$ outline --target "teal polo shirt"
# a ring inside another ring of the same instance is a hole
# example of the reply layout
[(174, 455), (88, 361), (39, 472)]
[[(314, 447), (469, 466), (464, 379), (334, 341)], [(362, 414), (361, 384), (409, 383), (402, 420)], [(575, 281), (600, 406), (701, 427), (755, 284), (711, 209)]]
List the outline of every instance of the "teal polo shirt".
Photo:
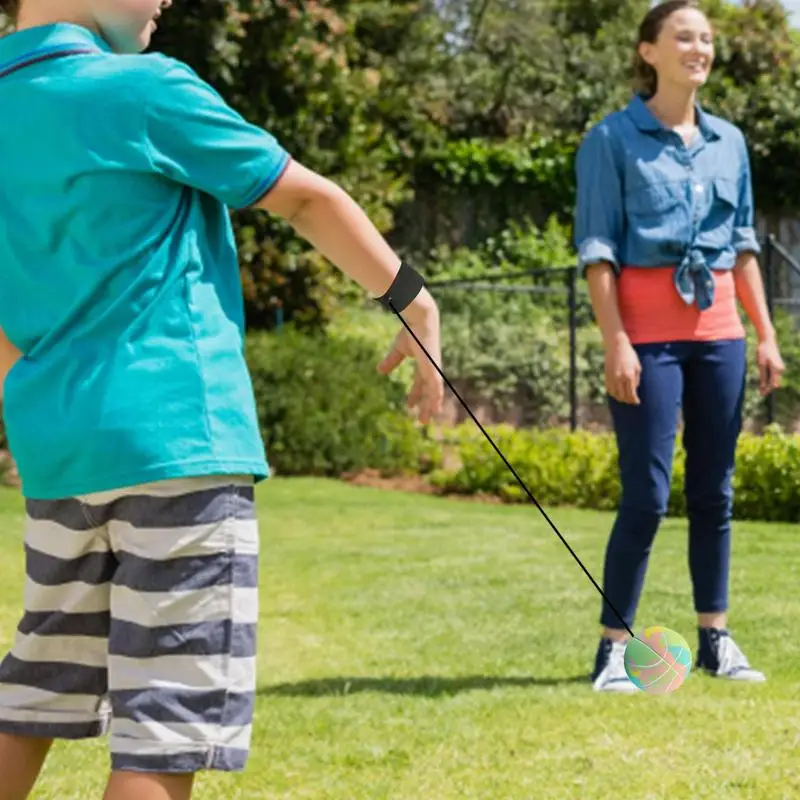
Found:
[(159, 54), (118, 55), (100, 37), (77, 25), (57, 24), (16, 32), (0, 40), (0, 153), (3, 161), (0, 200), (0, 327), (25, 356), (10, 371), (4, 386), (3, 414), (9, 445), (18, 466), (26, 498), (56, 499), (165, 479), (246, 473), (260, 480), (270, 474), (244, 351), (243, 298), (230, 210), (247, 208), (264, 195), (283, 173), (290, 157), (272, 135), (244, 120), (186, 65)]

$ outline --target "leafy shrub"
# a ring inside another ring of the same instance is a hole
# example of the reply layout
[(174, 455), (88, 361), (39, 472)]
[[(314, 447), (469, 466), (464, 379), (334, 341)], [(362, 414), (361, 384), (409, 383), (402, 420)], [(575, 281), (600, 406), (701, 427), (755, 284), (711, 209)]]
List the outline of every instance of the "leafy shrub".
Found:
[(484, 276), (489, 271), (512, 273), (527, 269), (541, 269), (572, 266), (575, 261), (569, 226), (560, 222), (556, 216), (550, 216), (543, 227), (537, 226), (529, 220), (509, 221), (508, 226), (496, 234), (485, 238), (478, 246), (471, 248), (465, 246), (454, 248), (447, 245), (439, 245), (431, 254), (425, 266), (426, 276), (436, 280), (456, 278), (464, 279)]
[[(562, 325), (567, 321), (567, 300), (568, 270), (575, 266), (569, 228), (551, 216), (543, 227), (539, 228), (528, 220), (512, 222), (496, 235), (487, 238), (474, 248), (441, 246), (435, 249), (422, 268), (440, 307), (443, 317), (468, 314), (484, 324), (494, 319), (522, 325), (546, 312), (558, 316)], [(483, 287), (442, 285), (453, 281), (479, 281)], [(496, 287), (496, 291), (486, 290), (488, 280)], [(534, 275), (527, 274), (535, 270), (541, 271)], [(587, 306), (581, 313), (586, 318)]]
[(252, 376), (260, 421), (270, 463), (278, 474), (339, 476), (343, 473), (368, 468), (389, 472), (424, 472), (438, 464), (438, 449), (413, 422), (405, 410), (405, 388), (400, 378), (380, 376), (375, 368), (380, 356), (372, 345), (357, 339), (302, 333), (288, 326), (280, 333), (250, 335), (247, 344), (247, 356)]
[[(615, 510), (620, 498), (616, 443), (612, 433), (515, 430), (509, 426), (501, 425), (486, 428), (491, 437), (539, 502), (544, 505), (567, 505), (598, 510)], [(745, 433), (740, 438), (734, 482), (735, 499), (734, 512), (736, 518), (791, 522), (800, 522), (800, 435), (789, 435), (772, 425), (763, 436)], [(528, 502), (527, 495), (502, 460), (478, 430), (465, 424), (447, 438), (459, 450), (460, 466), (452, 470), (435, 469), (430, 477), (431, 482), (445, 493), (494, 495), (508, 502)], [(685, 454), (678, 435), (676, 442), (668, 514), (682, 517), (686, 512), (683, 490)]]
[[(539, 502), (554, 505), (588, 506), (600, 510), (609, 510), (615, 507), (619, 498), (619, 483), (613, 479), (616, 467), (613, 437), (609, 434), (569, 433), (556, 429), (542, 431), (520, 430), (507, 425), (487, 427), (488, 432), (508, 461)], [(504, 463), (477, 429), (467, 431), (460, 425), (458, 433), (448, 440), (458, 446), (460, 465), (456, 470), (435, 470), (431, 476), (432, 484), (447, 492), (496, 495), (510, 502), (527, 501), (527, 495)]]
[(736, 495), (735, 503), (736, 513), (743, 518), (755, 518), (764, 520), (800, 522), (800, 435), (787, 435), (776, 426), (771, 426), (764, 437), (744, 436), (740, 442), (734, 484)]
[(545, 425), (565, 418), (568, 412), (568, 363), (565, 335), (553, 327), (545, 314), (525, 328), (501, 321), (490, 323), (459, 314), (442, 322), (442, 352), (447, 374), (459, 385), (468, 389), (470, 397), (479, 397), (498, 414), (505, 414), (515, 407), (523, 412), (518, 423), (525, 425)]
[[(568, 329), (559, 329), (546, 312), (534, 309), (528, 324), (522, 326), (497, 317), (487, 320), (471, 314), (442, 314), (442, 353), (445, 374), (471, 406), (478, 400), (484, 408), (490, 407), (497, 417), (522, 411), (517, 424), (544, 425), (567, 420), (569, 412), (569, 368)], [(401, 325), (393, 316), (374, 309), (351, 308), (336, 313), (327, 327), (328, 334), (333, 337), (359, 340), (369, 344), (377, 353), (384, 355)], [(578, 391), (580, 399), (590, 403), (602, 402), (602, 352), (596, 330), (580, 331), (578, 342)], [(400, 366), (398, 377), (404, 385), (408, 385), (412, 375), (411, 363)]]

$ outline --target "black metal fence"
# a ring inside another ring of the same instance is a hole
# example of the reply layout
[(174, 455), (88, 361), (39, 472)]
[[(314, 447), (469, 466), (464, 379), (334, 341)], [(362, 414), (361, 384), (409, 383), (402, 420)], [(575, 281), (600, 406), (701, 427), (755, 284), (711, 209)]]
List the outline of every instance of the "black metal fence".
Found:
[[(551, 313), (554, 324), (568, 333), (568, 417), (570, 429), (574, 431), (579, 427), (579, 395), (578, 388), (581, 377), (579, 366), (579, 337), (581, 328), (592, 323), (593, 317), (587, 290), (576, 266), (542, 268), (502, 274), (491, 272), (467, 279), (455, 279), (427, 282), (430, 289), (445, 313), (448, 305), (462, 306), (467, 292), (472, 297), (482, 294), (539, 296), (535, 304), (545, 306)], [(800, 328), (800, 263), (772, 234), (762, 238), (762, 253), (760, 257), (768, 307), (772, 315), (778, 306), (795, 315)], [(775, 393), (766, 399), (764, 411), (766, 423), (775, 421)], [(476, 324), (492, 325), (500, 320), (496, 312), (489, 318), (478, 320)]]

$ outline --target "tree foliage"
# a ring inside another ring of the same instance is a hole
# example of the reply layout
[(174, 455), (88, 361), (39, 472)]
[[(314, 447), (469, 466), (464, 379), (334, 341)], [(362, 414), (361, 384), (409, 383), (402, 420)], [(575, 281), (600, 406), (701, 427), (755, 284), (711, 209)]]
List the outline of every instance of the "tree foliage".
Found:
[[(452, 209), (467, 198), (475, 215), (486, 215), (489, 235), (526, 215), (545, 221), (553, 212), (568, 220), (573, 200), (573, 160), (576, 146), (587, 127), (630, 100), (636, 30), (651, 0), (202, 0), (175, 4), (162, 19), (154, 48), (186, 61), (248, 119), (272, 132), (297, 160), (326, 175), (350, 191), (380, 229), (401, 249), (407, 227), (397, 222), (414, 217), (424, 224), (431, 208)], [(700, 94), (704, 106), (743, 128), (750, 146), (757, 206), (761, 212), (789, 214), (798, 209), (796, 166), (800, 161), (800, 43), (779, 0), (750, 0), (738, 5), (721, 0), (706, 0), (703, 5), (717, 31), (717, 62), (708, 86)], [(284, 224), (261, 213), (236, 215), (249, 323), (254, 327), (270, 327), (278, 303), (297, 324), (317, 325), (353, 286)], [(444, 214), (444, 223), (458, 236), (467, 235)]]
[[(603, 116), (627, 104), (634, 89), (632, 69), (638, 24), (652, 4), (646, 0), (444, 0), (441, 15), (452, 33), (446, 58), (436, 64), (440, 98), (441, 137), (420, 156), (412, 185), (419, 190), (438, 180), (451, 189), (467, 176), (471, 200), (483, 194), (496, 206), (518, 207), (506, 201), (510, 194), (527, 195), (532, 211), (543, 197), (542, 217), (571, 208), (574, 194), (573, 159), (580, 136)], [(717, 59), (708, 85), (701, 90), (700, 101), (709, 110), (738, 125), (745, 133), (751, 154), (757, 209), (767, 215), (790, 215), (798, 208), (797, 165), (800, 161), (800, 40), (790, 25), (787, 12), (778, 0), (753, 0), (737, 5), (721, 0), (706, 0), (702, 6), (716, 30)], [(430, 91), (428, 83), (419, 82), (420, 91)]]
[(740, 7), (730, 5), (719, 0), (710, 0), (705, 7), (715, 23), (717, 52), (715, 67), (708, 85), (702, 92), (709, 109), (740, 126), (747, 137), (752, 162), (756, 204), (760, 211), (770, 215), (790, 215), (800, 208), (797, 186), (800, 159), (800, 40), (796, 31), (791, 28), (787, 11), (778, 0), (750, 0)]

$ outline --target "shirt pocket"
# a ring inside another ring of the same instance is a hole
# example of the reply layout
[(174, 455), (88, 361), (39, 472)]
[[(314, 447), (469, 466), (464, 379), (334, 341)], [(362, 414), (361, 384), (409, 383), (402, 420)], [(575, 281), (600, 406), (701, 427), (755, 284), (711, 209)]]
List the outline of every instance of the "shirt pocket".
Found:
[(703, 222), (700, 233), (701, 245), (721, 249), (729, 246), (732, 240), (735, 218), (738, 206), (738, 186), (736, 181), (726, 177), (716, 177), (710, 181), (710, 206)]
[(683, 195), (679, 185), (661, 182), (663, 183), (647, 184), (637, 189), (631, 190), (626, 197), (626, 207), (631, 218), (647, 218), (667, 214), (679, 207), (683, 202)]
[(629, 229), (636, 239), (641, 237), (659, 245), (671, 244), (676, 246), (686, 243), (690, 229), (690, 216), (689, 207), (686, 201), (682, 184), (673, 182), (660, 182), (643, 185), (641, 188), (633, 189), (625, 197), (626, 215)]

